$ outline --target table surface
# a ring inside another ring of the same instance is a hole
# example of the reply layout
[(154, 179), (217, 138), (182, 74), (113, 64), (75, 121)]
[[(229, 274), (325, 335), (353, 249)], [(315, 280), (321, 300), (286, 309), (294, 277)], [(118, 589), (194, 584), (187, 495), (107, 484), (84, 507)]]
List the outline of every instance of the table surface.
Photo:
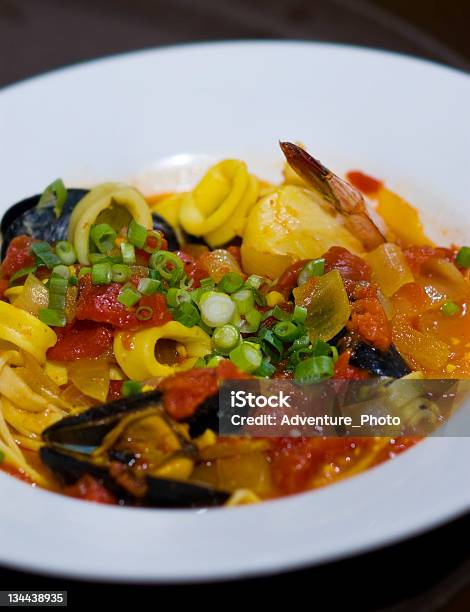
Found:
[[(389, 49), (424, 57), (466, 70), (470, 70), (470, 0), (462, 0), (318, 0), (132, 0), (66, 0), (0, 0), (0, 87), (24, 78), (61, 66), (124, 51), (161, 45), (202, 40), (253, 38), (290, 38), (342, 42)], [(248, 589), (276, 595), (291, 593), (296, 596), (326, 597), (331, 608), (360, 603), (361, 610), (375, 609), (427, 611), (444, 609), (453, 612), (470, 610), (470, 554), (469, 541), (470, 515), (415, 539), (352, 559), (279, 576), (248, 581), (210, 585), (139, 587), (139, 597), (157, 598), (161, 594), (203, 602), (246, 598)], [(38, 576), (0, 568), (0, 589), (60, 589), (69, 591), (69, 602), (74, 605), (87, 605), (91, 597), (104, 596), (109, 604), (135, 597), (136, 590), (123, 585), (88, 584)]]

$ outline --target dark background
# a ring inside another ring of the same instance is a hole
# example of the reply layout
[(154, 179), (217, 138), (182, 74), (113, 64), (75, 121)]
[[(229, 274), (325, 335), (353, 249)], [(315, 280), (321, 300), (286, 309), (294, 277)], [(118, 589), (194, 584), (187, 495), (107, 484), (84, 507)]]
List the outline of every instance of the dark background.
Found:
[[(470, 70), (470, 0), (82, 0), (0, 0), (0, 86), (61, 66), (115, 53), (154, 46), (196, 41), (250, 38), (308, 39), (356, 44), (393, 50), (423, 57), (465, 70)], [(144, 601), (156, 608), (170, 605), (213, 606), (237, 605), (237, 599), (248, 609), (273, 597), (287, 597), (289, 608), (307, 605), (310, 609), (409, 610), (416, 611), (447, 610), (451, 612), (470, 611), (470, 518), (465, 517), (430, 533), (387, 549), (314, 569), (259, 580), (210, 586), (166, 587), (130, 587), (119, 585), (88, 584), (44, 578), (0, 568), (0, 589), (69, 589), (69, 605), (86, 608), (94, 597), (105, 597), (107, 606), (126, 601), (135, 609), (142, 609)]]

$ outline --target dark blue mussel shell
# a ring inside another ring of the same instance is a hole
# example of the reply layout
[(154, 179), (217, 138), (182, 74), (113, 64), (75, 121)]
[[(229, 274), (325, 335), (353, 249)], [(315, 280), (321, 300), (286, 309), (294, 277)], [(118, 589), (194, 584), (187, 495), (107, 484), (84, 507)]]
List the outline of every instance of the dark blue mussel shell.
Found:
[[(75, 206), (89, 191), (83, 189), (69, 188), (67, 192), (67, 198), (59, 218), (55, 214), (52, 206), (37, 207), (41, 194), (32, 196), (17, 203), (8, 209), (1, 220), (0, 231), (2, 238), (1, 258), (4, 258), (9, 244), (15, 236), (27, 235), (50, 243), (61, 240), (66, 240), (70, 218)], [(153, 212), (153, 229), (163, 232), (170, 250), (177, 250), (181, 247), (174, 229), (163, 217)]]
[(351, 365), (366, 370), (375, 375), (396, 378), (400, 378), (410, 373), (410, 369), (394, 345), (391, 345), (387, 351), (383, 352), (374, 347), (364, 343), (359, 343), (353, 350), (350, 360)]
[(37, 207), (41, 194), (32, 196), (19, 202), (8, 209), (1, 220), (0, 229), (2, 239), (1, 258), (3, 259), (9, 244), (14, 237), (21, 235), (27, 235), (37, 239), (52, 242), (67, 239), (67, 232), (71, 214), (76, 205), (89, 191), (81, 189), (68, 189), (66, 202), (64, 204), (61, 215), (57, 218), (52, 206)]

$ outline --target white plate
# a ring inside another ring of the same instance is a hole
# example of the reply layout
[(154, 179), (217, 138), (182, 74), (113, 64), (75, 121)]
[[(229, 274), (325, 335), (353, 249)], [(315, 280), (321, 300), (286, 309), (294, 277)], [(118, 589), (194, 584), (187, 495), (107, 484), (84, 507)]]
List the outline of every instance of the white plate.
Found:
[[(173, 169), (186, 163), (180, 154), (196, 155), (199, 171), (208, 160), (227, 155), (248, 159), (254, 170), (270, 178), (279, 175), (280, 161), (276, 143), (280, 139), (301, 140), (326, 164), (341, 171), (357, 167), (382, 178), (421, 208), (439, 240), (468, 242), (470, 177), (469, 166), (470, 132), (470, 80), (466, 75), (429, 63), (390, 54), (340, 46), (300, 43), (255, 42), (186, 46), (126, 55), (64, 70), (5, 89), (0, 95), (0, 211), (23, 197), (36, 193), (59, 175), (70, 185), (134, 176), (147, 189)], [(139, 581), (198, 581), (260, 574), (304, 566), (355, 554), (418, 533), (470, 509), (470, 441), (466, 438), (429, 439), (386, 464), (329, 488), (251, 507), (203, 511), (172, 511), (129, 509), (100, 506), (33, 489), (1, 473), (0, 478), (0, 564), (68, 576)]]

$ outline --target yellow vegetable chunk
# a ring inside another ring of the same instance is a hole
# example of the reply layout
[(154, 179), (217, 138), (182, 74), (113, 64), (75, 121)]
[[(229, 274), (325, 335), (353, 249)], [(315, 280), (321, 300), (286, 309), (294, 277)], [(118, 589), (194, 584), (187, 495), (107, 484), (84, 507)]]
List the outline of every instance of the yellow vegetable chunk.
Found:
[(279, 277), (288, 265), (299, 259), (311, 259), (319, 257), (332, 246), (341, 246), (356, 254), (364, 251), (360, 241), (353, 236), (344, 225), (344, 218), (337, 213), (316, 193), (298, 186), (287, 185), (260, 200), (254, 207), (247, 220), (241, 251), (244, 272), (251, 274), (257, 274), (274, 278)]
[(29, 313), (3, 301), (0, 301), (0, 339), (8, 341), (34, 356), (38, 362), (44, 363), (46, 358), (46, 352), (50, 347), (54, 346), (57, 340), (57, 335), (51, 328)]
[(82, 393), (101, 402), (105, 402), (108, 395), (110, 378), (109, 373), (109, 365), (105, 359), (80, 359), (69, 363), (67, 365), (70, 380)]
[(121, 223), (116, 224), (122, 226), (127, 225), (132, 218), (138, 223), (148, 229), (153, 228), (152, 216), (146, 200), (136, 189), (121, 183), (103, 183), (93, 189), (81, 199), (74, 209), (70, 221), (68, 231), (68, 239), (74, 246), (80, 264), (88, 264), (89, 242), (90, 229), (93, 224), (104, 222), (114, 226), (115, 219), (120, 219)]
[(305, 324), (310, 330), (310, 336), (312, 340), (318, 339), (327, 341), (334, 337), (345, 325), (349, 319), (351, 310), (349, 300), (340, 273), (335, 269), (320, 277), (311, 279), (293, 291), (296, 304), (307, 309), (307, 316)]
[(450, 356), (450, 347), (431, 333), (426, 331), (421, 332), (413, 328), (405, 317), (397, 317), (394, 322), (392, 330), (393, 337), (393, 341), (398, 351), (420, 369), (435, 371), (441, 369), (447, 362)]
[(201, 180), (192, 192), (183, 199), (180, 209), (180, 224), (186, 232), (195, 236), (201, 236), (212, 232), (227, 223), (242, 200), (249, 184), (249, 175), (245, 163), (237, 160), (224, 160), (211, 168)]
[(44, 366), (44, 372), (56, 385), (61, 386), (67, 384), (68, 380), (68, 372), (66, 367), (62, 362), (47, 361)]
[(392, 233), (394, 239), (399, 239), (405, 246), (414, 245), (433, 245), (432, 241), (425, 235), (417, 210), (402, 198), (388, 189), (382, 187), (379, 191), (376, 210)]
[(373, 251), (367, 254), (366, 259), (372, 269), (373, 275), (373, 281), (378, 284), (381, 290), (386, 297), (390, 297), (404, 285), (408, 283), (414, 282), (414, 277), (403, 253), (401, 249), (398, 245), (391, 243), (384, 243)]
[[(167, 377), (177, 372), (192, 368), (197, 359), (211, 352), (211, 339), (202, 329), (196, 326), (189, 328), (175, 321), (171, 321), (161, 326), (140, 330), (134, 333), (123, 332), (116, 334), (114, 342), (114, 353), (120, 367), (129, 378), (140, 381), (152, 377)], [(167, 363), (156, 357), (160, 353), (158, 344), (164, 340), (174, 341), (175, 349), (179, 356), (185, 356), (171, 364)]]

